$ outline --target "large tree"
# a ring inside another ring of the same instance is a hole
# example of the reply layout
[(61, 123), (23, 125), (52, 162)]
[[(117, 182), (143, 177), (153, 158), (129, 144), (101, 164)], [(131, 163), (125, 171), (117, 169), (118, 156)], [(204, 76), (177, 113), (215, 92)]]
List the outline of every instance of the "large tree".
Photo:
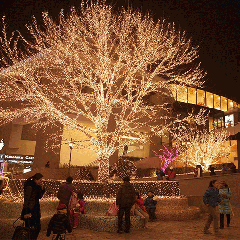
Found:
[(181, 155), (180, 156), (182, 161), (186, 161), (186, 165), (193, 166), (197, 166), (195, 165), (201, 164), (205, 172), (211, 164), (221, 163), (220, 159), (224, 157), (228, 157), (230, 153), (230, 147), (227, 142), (228, 138), (228, 133), (224, 130), (213, 130), (209, 132), (205, 129), (201, 130), (198, 130), (194, 128), (188, 127), (190, 128), (180, 128), (180, 130), (175, 132), (173, 136), (176, 146), (179, 147)]
[[(122, 148), (130, 141), (136, 140), (144, 143), (151, 132), (162, 129), (160, 125), (165, 123), (169, 115), (167, 97), (172, 97), (168, 83), (176, 83), (184, 85), (199, 86), (204, 74), (196, 60), (198, 56), (198, 49), (192, 46), (190, 40), (186, 38), (185, 33), (177, 30), (173, 24), (163, 20), (154, 22), (149, 14), (143, 15), (138, 11), (121, 9), (116, 13), (111, 6), (100, 2), (87, 4), (83, 2), (78, 10), (73, 9), (64, 17), (64, 10), (60, 13), (58, 22), (54, 22), (48, 13), (43, 13), (44, 26), (38, 26), (35, 18), (32, 24), (28, 26), (29, 36), (26, 40), (18, 31), (9, 38), (4, 27), (1, 41), (3, 66), (0, 72), (1, 85), (0, 94), (1, 108), (0, 119), (3, 124), (17, 118), (22, 118), (26, 121), (36, 121), (42, 125), (57, 122), (76, 130), (83, 132), (93, 145), (99, 161), (99, 180), (107, 180), (109, 173), (109, 158), (117, 149)], [(147, 104), (147, 99), (154, 93), (159, 95), (158, 104)], [(87, 121), (91, 122), (92, 127), (83, 123)], [(157, 75), (164, 78), (160, 80)]]

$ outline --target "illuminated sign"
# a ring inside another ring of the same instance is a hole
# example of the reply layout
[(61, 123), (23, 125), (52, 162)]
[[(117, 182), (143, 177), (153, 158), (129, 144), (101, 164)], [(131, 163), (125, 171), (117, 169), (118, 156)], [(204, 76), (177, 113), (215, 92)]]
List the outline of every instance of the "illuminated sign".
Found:
[(12, 155), (4, 154), (0, 154), (0, 162), (17, 163), (33, 163), (34, 159), (34, 156), (24, 155)]

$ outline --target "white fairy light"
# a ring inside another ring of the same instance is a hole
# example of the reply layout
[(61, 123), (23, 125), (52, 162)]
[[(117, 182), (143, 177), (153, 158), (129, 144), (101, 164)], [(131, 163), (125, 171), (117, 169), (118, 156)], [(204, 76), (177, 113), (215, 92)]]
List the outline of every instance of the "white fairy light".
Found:
[[(191, 46), (191, 42), (186, 37), (184, 32), (177, 31), (174, 25), (163, 20), (154, 22), (151, 17), (132, 10), (122, 10), (115, 14), (110, 6), (98, 2), (94, 3), (82, 4), (78, 12), (73, 8), (66, 18), (61, 10), (59, 17), (59, 23), (54, 22), (48, 13), (43, 13), (44, 29), (38, 26), (35, 19), (32, 25), (28, 26), (32, 41), (27, 40), (18, 32), (9, 40), (4, 27), (1, 42), (3, 54), (2, 61), (5, 66), (0, 72), (0, 102), (5, 104), (0, 106), (0, 124), (4, 124), (15, 119), (21, 119), (27, 122), (38, 122), (41, 127), (57, 122), (69, 128), (83, 132), (93, 145), (99, 161), (99, 181), (106, 181), (109, 175), (109, 158), (117, 149), (121, 149), (133, 139), (142, 144), (149, 138), (149, 132), (155, 132), (159, 133), (168, 118), (168, 109), (166, 100), (159, 104), (149, 105), (145, 103), (144, 98), (153, 92), (159, 94), (162, 98), (171, 96), (169, 83), (175, 83), (197, 87), (201, 85), (201, 79), (204, 75), (199, 65), (189, 67), (198, 57), (197, 49)], [(84, 125), (81, 119), (87, 120), (92, 123), (93, 127)], [(25, 44), (24, 52), (18, 49), (18, 42)], [(156, 80), (158, 75), (164, 76), (166, 80)], [(129, 136), (124, 141), (120, 140), (125, 136)]]

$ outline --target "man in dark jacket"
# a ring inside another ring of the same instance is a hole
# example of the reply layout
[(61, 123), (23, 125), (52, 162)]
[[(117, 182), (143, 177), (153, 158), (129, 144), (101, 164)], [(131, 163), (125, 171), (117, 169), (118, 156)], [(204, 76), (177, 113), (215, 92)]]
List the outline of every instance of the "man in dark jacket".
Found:
[(59, 190), (57, 194), (57, 198), (60, 200), (59, 204), (64, 204), (68, 207), (69, 202), (71, 195), (73, 191), (76, 192), (76, 190), (72, 183), (73, 179), (73, 178), (69, 176), (66, 180), (66, 183), (62, 184), (59, 188)]
[(58, 213), (54, 215), (51, 219), (48, 225), (47, 233), (46, 235), (48, 238), (51, 234), (52, 231), (54, 235), (55, 234), (59, 236), (58, 237), (61, 235), (65, 235), (67, 229), (69, 233), (72, 232), (72, 228), (68, 217), (67, 216), (67, 206), (64, 204), (59, 204), (59, 205), (57, 208)]
[(126, 178), (123, 178), (124, 183), (123, 184), (118, 191), (116, 199), (116, 203), (119, 207), (118, 218), (118, 233), (122, 233), (122, 228), (123, 218), (124, 212), (125, 214), (126, 227), (125, 232), (128, 233), (129, 233), (130, 227), (130, 211), (132, 207), (136, 200), (136, 195), (135, 190), (131, 183), (130, 182), (130, 178), (128, 177), (124, 177)]

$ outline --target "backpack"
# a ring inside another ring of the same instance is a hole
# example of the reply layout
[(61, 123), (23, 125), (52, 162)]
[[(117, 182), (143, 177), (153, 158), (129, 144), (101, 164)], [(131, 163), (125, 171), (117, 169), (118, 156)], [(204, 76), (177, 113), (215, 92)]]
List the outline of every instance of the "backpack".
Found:
[(68, 207), (69, 209), (73, 209), (77, 207), (76, 206), (78, 203), (77, 193), (73, 192), (72, 191), (72, 195), (71, 195)]

